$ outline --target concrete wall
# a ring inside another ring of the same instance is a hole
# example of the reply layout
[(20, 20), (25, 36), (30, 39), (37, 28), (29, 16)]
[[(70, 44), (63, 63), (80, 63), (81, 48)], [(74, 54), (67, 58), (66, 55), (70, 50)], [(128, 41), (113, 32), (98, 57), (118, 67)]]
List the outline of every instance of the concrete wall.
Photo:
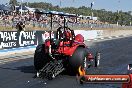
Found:
[(132, 35), (132, 30), (86, 30), (88, 31), (84, 30), (75, 30), (75, 35), (80, 34), (82, 34), (83, 35), (85, 40), (90, 39), (100, 38), (105, 37), (115, 36), (126, 35)]
[(132, 35), (132, 30), (103, 30), (103, 35), (102, 33), (103, 37), (115, 36), (124, 35)]

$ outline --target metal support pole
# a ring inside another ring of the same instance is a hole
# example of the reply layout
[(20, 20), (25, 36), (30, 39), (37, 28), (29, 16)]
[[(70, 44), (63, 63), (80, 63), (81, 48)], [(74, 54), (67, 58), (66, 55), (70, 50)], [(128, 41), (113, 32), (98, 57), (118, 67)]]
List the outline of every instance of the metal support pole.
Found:
[[(93, 9), (94, 1), (92, 1), (91, 6), (91, 19), (93, 22)], [(93, 27), (91, 23), (91, 25), (91, 30)]]
[(60, 8), (62, 3), (61, 0), (60, 1)]
[(52, 29), (52, 20), (53, 20), (52, 16), (53, 16), (51, 12), (51, 31)]
[(22, 6), (23, 0), (21, 0), (21, 17), (22, 15)]
[[(118, 12), (117, 11), (118, 17), (117, 22), (117, 26), (119, 26), (119, 21), (118, 23), (119, 19), (119, 11), (121, 10), (117, 10)], [(118, 0), (118, 9), (120, 9), (120, 0)]]
[(118, 19), (119, 21), (119, 11), (117, 11), (117, 16), (118, 14), (117, 18), (118, 16), (117, 21), (117, 27), (119, 24)]

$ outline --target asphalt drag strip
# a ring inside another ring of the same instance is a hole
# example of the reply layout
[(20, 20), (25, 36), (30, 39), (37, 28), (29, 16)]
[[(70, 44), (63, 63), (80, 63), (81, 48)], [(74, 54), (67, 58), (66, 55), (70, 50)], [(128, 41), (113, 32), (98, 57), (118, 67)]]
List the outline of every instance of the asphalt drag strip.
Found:
[[(19, 55), (6, 57), (0, 58), (0, 62), (5, 60), (6, 61), (8, 59), (12, 61), (7, 61), (6, 63), (2, 64), (0, 63), (0, 88), (121, 88), (121, 84), (86, 84), (82, 85), (78, 84), (77, 80), (75, 76), (70, 76), (65, 74), (57, 76), (55, 79), (49, 81), (49, 80), (38, 78), (34, 78), (34, 77), (36, 73), (33, 64), (33, 54), (29, 55), (28, 54), (26, 55)], [(100, 51), (101, 52), (101, 56), (100, 67), (96, 68), (94, 67), (87, 70), (87, 74), (127, 74), (127, 65), (131, 63), (132, 63), (132, 59), (131, 61), (132, 55), (131, 56), (132, 48), (132, 37), (126, 37), (128, 38), (112, 39), (114, 40), (98, 41), (86, 42), (87, 46), (89, 46), (90, 49), (95, 55), (96, 51)], [(15, 59), (15, 61), (14, 61), (10, 59)]]

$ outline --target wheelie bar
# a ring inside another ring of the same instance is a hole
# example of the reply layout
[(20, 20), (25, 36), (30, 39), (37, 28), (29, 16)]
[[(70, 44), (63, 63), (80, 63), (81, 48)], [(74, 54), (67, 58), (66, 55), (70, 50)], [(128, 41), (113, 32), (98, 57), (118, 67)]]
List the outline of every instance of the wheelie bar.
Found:
[(44, 66), (39, 72), (39, 77), (46, 78), (50, 80), (51, 80), (57, 76), (58, 75), (65, 70), (65, 69), (63, 65), (62, 60), (53, 60), (55, 61), (51, 61)]

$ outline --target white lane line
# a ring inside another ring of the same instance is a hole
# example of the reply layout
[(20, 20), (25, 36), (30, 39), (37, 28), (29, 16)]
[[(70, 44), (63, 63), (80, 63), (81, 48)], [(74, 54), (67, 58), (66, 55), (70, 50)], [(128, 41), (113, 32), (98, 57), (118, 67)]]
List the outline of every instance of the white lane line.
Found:
[[(129, 35), (121, 35), (117, 36), (114, 36), (104, 37), (93, 39), (95, 41), (99, 41), (97, 40), (102, 41), (115, 39), (118, 39), (128, 37), (132, 37), (132, 34), (131, 36)], [(91, 40), (87, 40), (85, 41), (89, 41)]]
[(104, 39), (104, 37), (100, 38), (103, 39)]
[(117, 38), (120, 36), (115, 36)]
[(92, 41), (90, 40), (85, 40), (88, 41)]
[(110, 37), (107, 38), (112, 39), (111, 35)]
[(123, 35), (124, 37), (128, 35)]
[(96, 40), (98, 39), (93, 39)]

